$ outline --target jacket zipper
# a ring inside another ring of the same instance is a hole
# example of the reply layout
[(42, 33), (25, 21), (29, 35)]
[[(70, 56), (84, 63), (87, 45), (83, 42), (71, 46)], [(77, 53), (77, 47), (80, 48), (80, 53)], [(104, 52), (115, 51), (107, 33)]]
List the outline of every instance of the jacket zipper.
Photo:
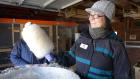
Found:
[[(90, 60), (91, 61), (93, 56), (94, 52), (95, 52), (96, 44), (95, 45), (96, 41), (94, 40), (92, 40), (92, 43), (94, 47), (93, 48), (92, 54)], [(89, 68), (87, 73), (88, 75), (91, 65), (92, 62), (91, 62), (90, 63)]]
[(93, 52), (95, 52), (96, 46), (95, 42), (97, 41), (95, 40), (93, 40), (93, 43), (94, 47)]

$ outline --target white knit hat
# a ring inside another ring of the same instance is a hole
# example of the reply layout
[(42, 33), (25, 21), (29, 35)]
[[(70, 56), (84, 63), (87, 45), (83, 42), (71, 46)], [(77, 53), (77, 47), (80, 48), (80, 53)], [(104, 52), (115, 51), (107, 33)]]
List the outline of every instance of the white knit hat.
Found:
[(96, 12), (103, 13), (107, 18), (111, 20), (113, 15), (114, 15), (115, 10), (115, 6), (114, 3), (113, 3), (110, 1), (105, 0), (102, 0), (95, 2), (92, 6), (91, 8), (86, 8), (85, 11), (87, 11), (89, 13)]

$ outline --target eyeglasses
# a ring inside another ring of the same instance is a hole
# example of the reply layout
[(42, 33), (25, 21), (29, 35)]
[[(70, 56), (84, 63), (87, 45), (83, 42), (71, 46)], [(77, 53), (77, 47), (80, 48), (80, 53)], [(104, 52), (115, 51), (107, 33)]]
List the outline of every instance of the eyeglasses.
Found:
[(97, 19), (104, 16), (105, 15), (99, 14), (89, 14), (88, 16), (93, 18), (96, 19)]

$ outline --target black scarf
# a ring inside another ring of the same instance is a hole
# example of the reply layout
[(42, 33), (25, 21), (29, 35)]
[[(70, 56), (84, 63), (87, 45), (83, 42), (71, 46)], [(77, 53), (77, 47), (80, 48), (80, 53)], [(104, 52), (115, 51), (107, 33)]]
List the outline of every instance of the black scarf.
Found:
[(109, 35), (112, 30), (111, 25), (111, 23), (109, 19), (108, 18), (104, 19), (106, 20), (106, 22), (104, 26), (105, 27), (97, 28), (91, 28), (91, 26), (89, 26), (89, 33), (90, 35), (93, 39), (104, 38), (108, 35)]

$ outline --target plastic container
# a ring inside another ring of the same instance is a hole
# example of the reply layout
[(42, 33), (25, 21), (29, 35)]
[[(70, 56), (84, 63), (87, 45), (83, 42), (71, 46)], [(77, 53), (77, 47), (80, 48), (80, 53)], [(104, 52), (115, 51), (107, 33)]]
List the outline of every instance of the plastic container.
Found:
[(133, 66), (135, 70), (135, 79), (140, 79), (140, 66), (139, 65), (140, 63), (137, 63), (137, 64)]

